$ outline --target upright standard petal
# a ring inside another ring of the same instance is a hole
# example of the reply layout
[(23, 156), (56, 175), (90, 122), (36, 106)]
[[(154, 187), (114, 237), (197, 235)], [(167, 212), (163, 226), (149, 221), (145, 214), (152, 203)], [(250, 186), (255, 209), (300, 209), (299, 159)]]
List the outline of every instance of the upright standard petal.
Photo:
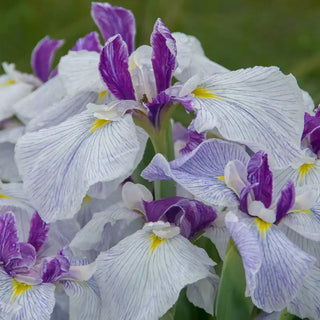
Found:
[(142, 173), (143, 177), (150, 180), (174, 180), (191, 193), (206, 203), (229, 206), (238, 204), (237, 195), (224, 183), (224, 171), (227, 163), (234, 160), (238, 160), (246, 166), (249, 160), (249, 156), (241, 146), (217, 139), (212, 139), (204, 142), (191, 152), (169, 163), (162, 155), (157, 154), (146, 169)]
[(136, 30), (135, 25), (135, 20), (132, 12), (128, 10), (121, 7), (113, 6), (107, 3), (92, 2), (92, 7), (91, 14), (93, 19), (99, 28), (102, 34), (105, 41), (106, 41), (111, 37), (117, 34), (121, 34), (122, 39), (127, 43), (129, 55), (134, 51), (135, 33)]
[(18, 242), (18, 238), (14, 215), (11, 213), (7, 213), (0, 216), (0, 261), (6, 265), (9, 261), (14, 259), (21, 258), (20, 249)]
[(38, 213), (36, 212), (31, 219), (29, 236), (28, 243), (29, 243), (34, 247), (36, 251), (39, 251), (40, 249), (43, 245), (47, 238), (47, 237), (49, 230), (49, 225), (44, 222), (40, 217)]
[(78, 39), (75, 45), (72, 49), (74, 51), (78, 51), (82, 50), (93, 51), (100, 53), (101, 47), (101, 46), (98, 33), (96, 32), (91, 32), (82, 38)]
[(53, 58), (56, 51), (58, 49), (63, 45), (64, 41), (62, 40), (55, 40), (51, 39), (47, 36), (38, 42), (32, 53), (31, 64), (35, 75), (45, 83), (49, 78)]
[(248, 175), (248, 181), (252, 184), (258, 183), (258, 185), (253, 188), (253, 192), (256, 200), (262, 202), (266, 208), (269, 208), (272, 202), (273, 178), (272, 172), (270, 171), (268, 163), (268, 155), (263, 152), (264, 151), (260, 151), (253, 155), (253, 156), (250, 160), (247, 167)]
[(100, 289), (102, 301), (102, 316), (113, 320), (120, 319), (133, 320), (137, 319), (146, 320), (155, 320), (161, 317), (177, 300), (181, 289), (188, 284), (193, 283), (210, 275), (209, 267), (214, 265), (213, 261), (209, 258), (204, 250), (193, 245), (180, 234), (170, 239), (161, 239), (151, 232), (143, 229), (126, 238), (109, 250), (100, 254), (97, 260), (97, 267), (96, 278)]
[(122, 39), (120, 35), (116, 35), (108, 40), (102, 50), (100, 57), (99, 70), (102, 78), (105, 83), (110, 91), (120, 100), (135, 100), (134, 90), (129, 70), (128, 61), (128, 51), (126, 43)]
[(216, 74), (200, 83), (193, 92), (195, 96), (193, 106), (197, 114), (195, 121), (195, 128), (199, 132), (216, 128), (223, 137), (230, 140), (245, 144), (255, 151), (263, 150), (270, 155), (269, 159), (276, 167), (284, 167), (293, 162), (300, 153), (300, 140), (303, 129), (303, 116), (304, 112), (301, 91), (292, 75), (286, 76), (275, 67), (255, 67), (251, 69), (244, 69)]
[(152, 62), (158, 93), (163, 91), (168, 88), (171, 84), (172, 75), (175, 69), (176, 63), (176, 59), (177, 51), (176, 47), (175, 40), (172, 36), (169, 30), (164, 24), (159, 17), (155, 24), (153, 32), (151, 36), (151, 43), (153, 50), (152, 58)]
[(135, 126), (130, 115), (126, 116), (120, 121), (99, 123), (99, 127), (90, 112), (85, 111), (56, 126), (24, 135), (18, 142), (16, 148), (16, 157), (18, 166), (25, 182), (25, 187), (43, 220), (50, 222), (60, 219), (70, 218), (80, 209), (82, 201), (91, 185), (101, 181), (110, 181), (129, 174), (136, 168), (137, 158), (141, 158), (143, 153), (141, 150), (144, 146), (146, 138), (144, 132)]

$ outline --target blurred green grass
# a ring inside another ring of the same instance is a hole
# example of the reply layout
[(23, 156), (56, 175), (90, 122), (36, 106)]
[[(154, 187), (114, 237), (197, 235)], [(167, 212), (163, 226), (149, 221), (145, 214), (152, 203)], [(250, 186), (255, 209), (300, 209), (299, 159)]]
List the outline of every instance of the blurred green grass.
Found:
[[(272, 0), (268, 1), (254, 0), (158, 0), (124, 0), (110, 2), (111, 4), (125, 7), (131, 9), (136, 16), (137, 24), (137, 45), (148, 43), (156, 17), (161, 17), (171, 31), (179, 31), (195, 35), (201, 41), (207, 55), (211, 59), (231, 69), (260, 65), (277, 65), (286, 73), (294, 73), (301, 87), (310, 92), (316, 103), (320, 103), (320, 34), (319, 30), (320, 12), (320, 0)], [(90, 1), (84, 0), (19, 0), (9, 1), (1, 0), (0, 5), (0, 61), (15, 62), (20, 70), (30, 71), (30, 54), (37, 41), (47, 34), (54, 38), (66, 39), (66, 44), (59, 53), (63, 54), (73, 45), (76, 39), (93, 30), (97, 30), (90, 16)]]

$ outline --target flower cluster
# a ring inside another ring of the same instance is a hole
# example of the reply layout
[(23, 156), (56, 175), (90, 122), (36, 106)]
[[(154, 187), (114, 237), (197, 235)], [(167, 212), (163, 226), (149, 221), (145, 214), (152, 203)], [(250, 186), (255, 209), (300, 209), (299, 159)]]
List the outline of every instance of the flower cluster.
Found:
[[(34, 75), (24, 74), (16, 70), (14, 64), (3, 63), (4, 74), (0, 78), (0, 224), (0, 319), (9, 319), (156, 320), (168, 313), (172, 314), (182, 288), (186, 288), (188, 301), (219, 319), (227, 319), (222, 312), (229, 300), (223, 293), (226, 284), (237, 287), (225, 274), (227, 269), (235, 270), (243, 267), (244, 286), (239, 298), (248, 296), (258, 320), (272, 316), (273, 320), (288, 312), (302, 318), (320, 319), (320, 112), (314, 112), (314, 104), (308, 93), (300, 89), (293, 75), (285, 75), (276, 67), (256, 67), (231, 71), (209, 60), (205, 55), (197, 38), (180, 33), (171, 33), (161, 19), (156, 20), (149, 44), (135, 48), (135, 20), (131, 11), (105, 3), (92, 3), (92, 16), (105, 42), (102, 46), (98, 32), (92, 32), (77, 41), (69, 53), (61, 58), (56, 68), (52, 69), (53, 56), (64, 42), (46, 37), (37, 44), (32, 54), (31, 63)], [(188, 128), (172, 120), (178, 105), (194, 116)], [(208, 238), (217, 257), (207, 248), (203, 249), (197, 241)], [(241, 256), (242, 265), (231, 265), (231, 255)]]

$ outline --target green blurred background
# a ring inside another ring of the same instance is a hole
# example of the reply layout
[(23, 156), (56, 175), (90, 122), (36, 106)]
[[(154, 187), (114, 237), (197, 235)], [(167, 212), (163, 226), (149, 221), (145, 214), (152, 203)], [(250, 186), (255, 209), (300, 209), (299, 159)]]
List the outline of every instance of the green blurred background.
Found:
[[(310, 92), (316, 103), (320, 103), (320, 0), (272, 0), (266, 1), (252, 0), (123, 0), (121, 1), (110, 1), (111, 4), (125, 7), (131, 9), (136, 16), (137, 24), (137, 45), (148, 43), (155, 19), (160, 16), (171, 31), (179, 31), (194, 35), (199, 38), (208, 57), (213, 60), (231, 69), (260, 65), (278, 65), (286, 73), (294, 73), (301, 87)], [(97, 29), (91, 19), (90, 12), (90, 0), (0, 0), (0, 61), (15, 62), (20, 70), (30, 71), (30, 53), (39, 39), (46, 35), (60, 39), (66, 39), (66, 44), (59, 54), (67, 53), (68, 48), (72, 47), (76, 39), (93, 30)]]
[[(316, 104), (320, 103), (320, 0), (132, 0), (123, 0), (121, 1), (110, 1), (111, 4), (125, 7), (132, 10), (136, 17), (137, 23), (137, 34), (136, 41), (137, 45), (148, 43), (156, 18), (160, 16), (171, 31), (179, 31), (196, 36), (201, 42), (208, 57), (230, 69), (260, 65), (268, 66), (277, 65), (286, 73), (294, 73), (301, 87), (310, 92)], [(58, 57), (66, 53), (74, 44), (78, 38), (93, 30), (97, 29), (90, 16), (90, 0), (0, 0), (0, 61), (15, 62), (19, 70), (26, 72), (31, 72), (30, 57), (32, 49), (43, 36), (49, 35), (53, 38), (67, 40), (64, 46), (59, 52)], [(178, 319), (199, 319), (203, 320), (208, 318), (203, 311), (187, 308), (185, 303), (179, 304), (176, 311)], [(186, 299), (183, 291), (180, 298), (182, 302)]]

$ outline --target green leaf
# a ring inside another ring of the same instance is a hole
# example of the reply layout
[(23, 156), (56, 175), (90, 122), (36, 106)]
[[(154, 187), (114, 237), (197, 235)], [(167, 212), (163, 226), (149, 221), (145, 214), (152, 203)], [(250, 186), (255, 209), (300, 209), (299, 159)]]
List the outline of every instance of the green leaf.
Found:
[(220, 283), (216, 303), (216, 316), (218, 320), (228, 320), (232, 319), (243, 320), (247, 320), (251, 318), (251, 314), (253, 309), (253, 305), (251, 299), (245, 296), (246, 283), (244, 270), (241, 257), (233, 240), (230, 239), (222, 271)]
[(302, 319), (298, 317), (287, 312), (286, 308), (281, 314), (279, 320), (300, 320)]

